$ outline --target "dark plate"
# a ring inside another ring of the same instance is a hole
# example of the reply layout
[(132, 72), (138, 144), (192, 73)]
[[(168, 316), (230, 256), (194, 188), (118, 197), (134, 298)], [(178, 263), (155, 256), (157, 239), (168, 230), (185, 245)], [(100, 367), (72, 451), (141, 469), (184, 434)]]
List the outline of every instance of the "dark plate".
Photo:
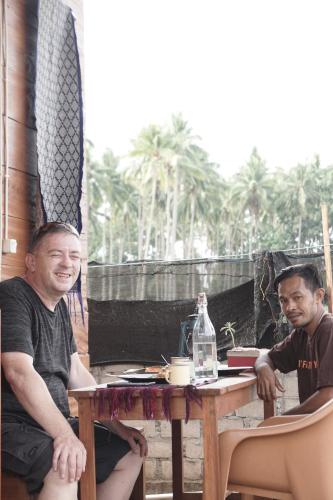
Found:
[(155, 385), (155, 382), (146, 381), (146, 382), (141, 383), (137, 382), (133, 383), (134, 382), (128, 382), (124, 380), (120, 382), (118, 381), (119, 382), (108, 383), (107, 386), (108, 388), (117, 387), (132, 387), (136, 386), (140, 387), (145, 386)]
[(220, 366), (218, 369), (218, 375), (221, 376), (233, 376), (238, 375), (247, 370), (252, 371), (254, 370), (250, 367), (230, 367), (226, 366), (222, 368)]
[(124, 375), (122, 374), (118, 377), (128, 382), (138, 384), (149, 384), (153, 383), (158, 384), (163, 384), (167, 383), (166, 379), (163, 377), (159, 377), (155, 374), (151, 374), (150, 373), (146, 374), (136, 374)]

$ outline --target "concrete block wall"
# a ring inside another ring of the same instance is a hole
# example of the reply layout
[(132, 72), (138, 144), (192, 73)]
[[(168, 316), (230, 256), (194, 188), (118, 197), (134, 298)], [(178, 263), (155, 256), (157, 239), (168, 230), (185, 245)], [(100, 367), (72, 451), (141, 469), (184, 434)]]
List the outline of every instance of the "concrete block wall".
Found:
[[(171, 426), (169, 422), (163, 421), (132, 421), (127, 424), (144, 427), (149, 446), (149, 452), (146, 462), (146, 481), (147, 493), (168, 493), (172, 491), (171, 447)], [(202, 489), (203, 454), (202, 449), (202, 421), (192, 420), (183, 425), (184, 473), (185, 487), (186, 491), (196, 491)], [(219, 420), (219, 431), (235, 428), (245, 428), (256, 427), (263, 418), (263, 404), (258, 399)], [(296, 372), (285, 375), (278, 374), (286, 391), (280, 394), (276, 402), (275, 414), (280, 414), (298, 404), (298, 394)], [(105, 374), (110, 369), (97, 367), (91, 369), (95, 377), (99, 383), (105, 382), (108, 378)]]

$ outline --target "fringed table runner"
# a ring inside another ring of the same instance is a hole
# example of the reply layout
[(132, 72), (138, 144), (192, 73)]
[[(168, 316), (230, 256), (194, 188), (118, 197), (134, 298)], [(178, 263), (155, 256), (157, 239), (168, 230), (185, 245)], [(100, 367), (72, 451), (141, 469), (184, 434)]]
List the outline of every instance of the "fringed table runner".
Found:
[(161, 395), (163, 413), (165, 418), (169, 421), (172, 419), (171, 408), (171, 401), (172, 395), (175, 390), (183, 390), (185, 401), (185, 422), (187, 423), (190, 417), (190, 412), (191, 402), (194, 402), (201, 407), (202, 403), (201, 397), (196, 387), (192, 385), (188, 385), (183, 387), (172, 385), (158, 385), (146, 387), (127, 387), (97, 388), (94, 397), (95, 406), (97, 409), (97, 419), (108, 414), (111, 419), (118, 419), (119, 411), (121, 409), (128, 413), (133, 409), (137, 401), (141, 399), (143, 403), (143, 411), (144, 417), (148, 420), (155, 419), (157, 412), (157, 399)]

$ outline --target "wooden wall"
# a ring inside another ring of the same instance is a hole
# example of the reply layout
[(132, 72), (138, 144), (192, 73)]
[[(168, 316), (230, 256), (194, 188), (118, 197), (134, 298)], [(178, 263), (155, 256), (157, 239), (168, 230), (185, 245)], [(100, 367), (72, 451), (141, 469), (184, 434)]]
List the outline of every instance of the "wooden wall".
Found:
[[(33, 69), (31, 63), (31, 46), (33, 39), (37, 34), (36, 29), (36, 19), (29, 14), (29, 6), (34, 6), (35, 0), (5, 0), (6, 6), (7, 48), (7, 68), (8, 80), (7, 84), (8, 100), (8, 125), (7, 129), (8, 151), (9, 181), (8, 237), (17, 240), (17, 252), (13, 254), (2, 254), (1, 269), (1, 280), (24, 273), (24, 259), (31, 231), (37, 222), (38, 191), (37, 164), (36, 153), (34, 147), (36, 134), (29, 110), (28, 87), (33, 84)], [(87, 324), (88, 326), (86, 298), (87, 252), (87, 209), (85, 179), (84, 175), (82, 203), (81, 201), (83, 227), (82, 236), (83, 254), (82, 279), (82, 288), (85, 310), (84, 324), (78, 313), (73, 325), (78, 345), (78, 349), (84, 361), (88, 364), (87, 344)], [(75, 16), (81, 66), (81, 72), (83, 67), (83, 0), (62, 0), (71, 7)], [(1, 210), (4, 215), (4, 203)], [(4, 164), (1, 171), (5, 173)], [(75, 304), (78, 312), (79, 305)]]

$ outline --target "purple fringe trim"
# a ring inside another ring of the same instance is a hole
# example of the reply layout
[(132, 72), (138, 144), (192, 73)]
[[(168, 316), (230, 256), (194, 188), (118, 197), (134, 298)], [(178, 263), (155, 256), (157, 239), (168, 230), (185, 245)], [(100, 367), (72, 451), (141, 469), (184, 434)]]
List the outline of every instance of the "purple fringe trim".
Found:
[(190, 404), (192, 401), (196, 403), (201, 407), (202, 407), (202, 400), (197, 388), (198, 387), (196, 387), (192, 385), (188, 385), (184, 387), (184, 393), (186, 404), (186, 414), (185, 423), (187, 423), (190, 417)]
[[(94, 402), (97, 409), (97, 418), (99, 418), (107, 413), (111, 419), (117, 419), (119, 414), (119, 409), (124, 409), (126, 414), (134, 408), (137, 398), (134, 398), (134, 393), (138, 394), (142, 400), (144, 417), (148, 420), (155, 419), (157, 407), (157, 395), (162, 394), (162, 408), (164, 417), (170, 422), (172, 419), (171, 404), (172, 394), (175, 389), (179, 389), (179, 386), (169, 385), (161, 385), (153, 387), (129, 387), (97, 388), (94, 397)], [(202, 403), (201, 397), (196, 387), (192, 385), (184, 386), (184, 394), (186, 407), (185, 422), (187, 423), (190, 417), (191, 402), (194, 402), (201, 407)]]

